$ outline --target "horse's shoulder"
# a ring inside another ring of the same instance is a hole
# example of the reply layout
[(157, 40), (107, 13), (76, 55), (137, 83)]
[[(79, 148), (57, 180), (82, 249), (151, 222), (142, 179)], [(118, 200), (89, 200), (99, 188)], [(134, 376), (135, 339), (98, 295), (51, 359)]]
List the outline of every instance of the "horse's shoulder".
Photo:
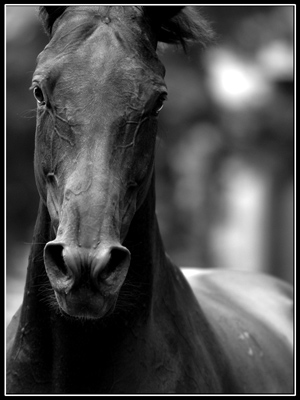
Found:
[[(253, 384), (262, 392), (266, 391), (275, 392), (291, 392), (293, 385), (292, 380), (293, 372), (293, 348), (292, 344), (293, 334), (293, 304), (292, 289), (290, 285), (280, 280), (264, 274), (222, 270), (208, 270), (182, 269), (212, 330), (229, 362), (230, 367), (234, 374), (245, 382), (245, 391), (250, 390)], [(270, 372), (266, 378), (266, 370)]]
[(240, 318), (252, 318), (260, 321), (284, 336), (291, 344), (292, 340), (293, 304), (293, 293), (291, 285), (274, 277), (265, 274), (219, 269), (199, 269), (183, 268), (182, 270), (193, 290), (195, 295), (203, 308), (209, 310), (214, 309), (220, 318), (222, 314)]

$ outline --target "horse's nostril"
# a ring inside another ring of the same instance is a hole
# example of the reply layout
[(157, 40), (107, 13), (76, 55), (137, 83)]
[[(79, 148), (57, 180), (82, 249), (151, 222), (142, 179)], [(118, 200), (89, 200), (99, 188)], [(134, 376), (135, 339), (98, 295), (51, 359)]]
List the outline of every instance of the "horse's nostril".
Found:
[(116, 268), (119, 266), (121, 266), (128, 261), (129, 255), (129, 253), (127, 249), (119, 248), (112, 248), (111, 250), (109, 263), (108, 264), (106, 268), (107, 269), (111, 272)]
[(118, 246), (114, 246), (103, 253), (97, 257), (97, 264), (94, 269), (93, 274), (95, 280), (98, 284), (103, 281), (113, 281), (122, 275), (126, 275), (130, 261), (130, 252), (124, 247)]
[(64, 247), (62, 245), (58, 244), (48, 244), (45, 249), (45, 253), (44, 254), (46, 267), (48, 272), (52, 269), (53, 270), (59, 270), (63, 275), (67, 276), (68, 274), (68, 270), (66, 265), (64, 261), (63, 254)]

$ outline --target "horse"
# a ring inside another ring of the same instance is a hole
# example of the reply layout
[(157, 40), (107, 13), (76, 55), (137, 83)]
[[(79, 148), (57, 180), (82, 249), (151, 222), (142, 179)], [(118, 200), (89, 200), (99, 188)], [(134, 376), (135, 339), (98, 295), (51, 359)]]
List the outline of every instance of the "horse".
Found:
[(166, 98), (165, 69), (158, 56), (157, 48), (158, 42), (185, 45), (190, 41), (206, 42), (211, 35), (209, 26), (194, 7), (168, 6), (42, 6), (39, 13), (43, 25), (49, 36), (49, 43), (38, 56), (31, 87), (37, 103), (37, 114), (34, 161), (35, 178), (40, 200), (29, 259), (23, 302), (7, 329), (6, 384), (7, 393), (40, 394), (140, 394), (198, 393), (202, 394), (267, 393), (293, 393), (293, 352), (292, 335), (293, 303), (292, 288), (281, 280), (263, 274), (213, 269), (182, 269), (174, 265), (164, 249), (155, 212), (154, 154), (159, 114)]

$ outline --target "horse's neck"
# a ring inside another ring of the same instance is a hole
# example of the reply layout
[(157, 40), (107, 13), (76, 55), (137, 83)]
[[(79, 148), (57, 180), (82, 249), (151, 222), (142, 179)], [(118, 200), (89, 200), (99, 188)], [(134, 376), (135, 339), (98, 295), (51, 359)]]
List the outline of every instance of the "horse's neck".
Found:
[(164, 287), (164, 283), (168, 270), (169, 262), (166, 257), (158, 226), (155, 210), (155, 193), (154, 176), (147, 196), (143, 204), (136, 213), (132, 221), (129, 231), (125, 240), (124, 245), (131, 251), (131, 263), (124, 288), (126, 289), (126, 281), (130, 284), (133, 280), (135, 285), (140, 285), (140, 293), (143, 293), (144, 298), (143, 303), (151, 307), (151, 304), (157, 296), (161, 295), (161, 287)]
[(7, 361), (8, 375), (11, 369), (15, 373), (21, 373), (21, 381), (26, 380), (27, 369), (22, 368), (23, 363), (32, 362), (38, 364), (38, 378), (42, 380), (48, 375), (47, 367), (52, 360), (51, 349), (48, 343), (51, 343), (50, 316), (48, 310), (48, 306), (45, 301), (45, 293), (49, 288), (43, 260), (43, 250), (45, 245), (50, 239), (50, 218), (46, 207), (40, 199), (38, 215), (35, 227), (27, 272), (23, 301), (18, 327), (16, 331), (12, 345), (8, 350), (9, 354)]

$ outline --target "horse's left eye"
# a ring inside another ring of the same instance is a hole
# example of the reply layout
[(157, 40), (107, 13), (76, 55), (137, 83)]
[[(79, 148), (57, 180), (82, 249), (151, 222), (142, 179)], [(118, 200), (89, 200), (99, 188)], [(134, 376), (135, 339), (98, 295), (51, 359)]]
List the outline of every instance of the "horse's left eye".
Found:
[(165, 102), (166, 98), (165, 96), (161, 96), (157, 101), (153, 110), (153, 114), (154, 116), (158, 116), (159, 112), (161, 111), (164, 105), (164, 100)]
[(40, 87), (37, 86), (33, 89), (33, 93), (35, 98), (40, 105), (44, 105), (45, 103), (45, 101), (43, 93)]

